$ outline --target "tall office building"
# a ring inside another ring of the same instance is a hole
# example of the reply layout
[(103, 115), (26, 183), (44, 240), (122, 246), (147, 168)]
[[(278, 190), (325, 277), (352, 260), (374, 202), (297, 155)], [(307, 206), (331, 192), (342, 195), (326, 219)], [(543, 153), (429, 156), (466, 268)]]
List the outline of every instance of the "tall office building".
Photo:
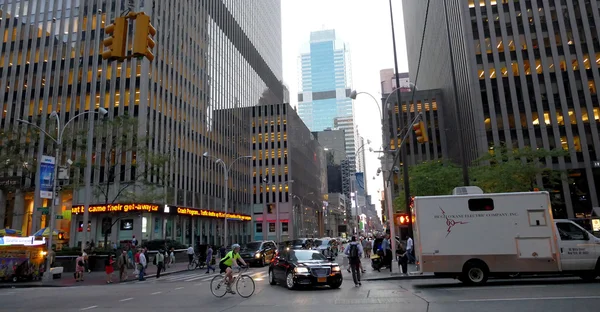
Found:
[[(459, 127), (463, 130), (465, 158), (473, 159), (502, 144), (516, 148), (565, 149), (569, 156), (546, 160), (546, 166), (567, 172), (569, 176), (558, 185), (552, 186), (555, 217), (582, 217), (588, 215), (593, 207), (599, 206), (600, 180), (600, 137), (598, 129), (600, 110), (597, 92), (600, 87), (600, 45), (599, 36), (600, 14), (598, 1), (560, 1), (556, 0), (536, 1), (483, 0), (453, 1), (416, 1), (404, 0), (404, 13), (411, 82), (418, 76), (417, 86), (421, 89), (440, 89), (443, 93), (445, 108), (443, 112), (449, 139), (456, 136)], [(451, 42), (447, 42), (444, 3), (448, 4), (449, 26)], [(454, 96), (451, 62), (455, 65), (456, 73), (458, 104)], [(458, 158), (458, 149), (450, 144), (449, 153), (454, 159)], [(451, 61), (449, 53), (439, 53), (440, 49), (447, 50), (451, 44), (454, 57)], [(456, 104), (460, 108), (459, 125), (455, 120)], [(425, 20), (428, 2), (430, 4), (428, 16)], [(423, 47), (421, 41), (425, 28)]]
[(312, 132), (322, 131), (328, 128), (334, 128), (346, 131), (346, 153), (351, 163), (355, 168), (356, 141), (356, 137), (353, 108), (353, 102), (349, 97), (351, 90), (351, 75), (349, 53), (344, 43), (336, 39), (335, 30), (311, 31), (310, 38), (310, 52), (301, 54), (299, 58), (300, 91), (298, 95), (298, 112), (301, 118)]
[(277, 240), (279, 232), (281, 242), (294, 238), (312, 236), (318, 237), (324, 220), (322, 198), (327, 192), (327, 184), (325, 154), (322, 147), (289, 104), (262, 105), (251, 107), (253, 174), (253, 240)]
[[(94, 163), (91, 194), (86, 195), (81, 185), (65, 185), (59, 195), (61, 203), (56, 212), (65, 217), (57, 222), (57, 228), (67, 234), (71, 244), (85, 243), (83, 233), (87, 227), (89, 241), (103, 242), (102, 225), (120, 222), (113, 227), (108, 240), (113, 243), (135, 235), (141, 240), (169, 238), (188, 244), (197, 242), (219, 244), (248, 241), (251, 237), (250, 219), (252, 203), (250, 160), (238, 162), (229, 172), (229, 185), (225, 185), (221, 164), (231, 164), (237, 157), (252, 154), (249, 120), (251, 111), (241, 109), (261, 103), (281, 103), (283, 99), (280, 0), (268, 0), (257, 2), (210, 0), (195, 1), (57, 0), (32, 0), (28, 1), (0, 1), (0, 33), (4, 34), (0, 54), (0, 88), (3, 92), (1, 127), (2, 134), (11, 134), (19, 142), (25, 142), (20, 150), (23, 161), (2, 169), (3, 179), (17, 178), (12, 188), (3, 188), (0, 194), (0, 224), (30, 233), (47, 224), (43, 209), (33, 208), (50, 206), (50, 200), (40, 198), (40, 155), (54, 155), (51, 141), (42, 135), (26, 136), (26, 127), (15, 120), (22, 119), (54, 133), (54, 119), (49, 113), (56, 110), (63, 124), (77, 114), (102, 107), (108, 110), (109, 121), (126, 115), (138, 120), (133, 131), (121, 134), (92, 132), (92, 139), (78, 138), (63, 145), (63, 157), (56, 162), (67, 167), (67, 158), (77, 162), (86, 158), (86, 148), (80, 149), (79, 145), (90, 146), (92, 156), (88, 163)], [(156, 28), (154, 60), (133, 59), (122, 62), (106, 62), (100, 58), (105, 26), (129, 10), (147, 14)], [(146, 165), (143, 156), (146, 152), (169, 156), (169, 162), (140, 176)], [(69, 124), (70, 130), (88, 132), (91, 125), (100, 126), (105, 122), (86, 115)], [(117, 155), (107, 146), (118, 134), (138, 144)], [(224, 194), (229, 193), (229, 238), (224, 239)], [(85, 166), (71, 166), (70, 181), (83, 180)], [(90, 224), (83, 227), (82, 211), (85, 198), (90, 198)], [(95, 192), (102, 184), (107, 189), (111, 204)], [(158, 190), (149, 193), (146, 184), (158, 185)], [(37, 170), (28, 169), (31, 164), (38, 164)], [(124, 185), (133, 185), (121, 194)], [(2, 148), (0, 155), (10, 150)]]

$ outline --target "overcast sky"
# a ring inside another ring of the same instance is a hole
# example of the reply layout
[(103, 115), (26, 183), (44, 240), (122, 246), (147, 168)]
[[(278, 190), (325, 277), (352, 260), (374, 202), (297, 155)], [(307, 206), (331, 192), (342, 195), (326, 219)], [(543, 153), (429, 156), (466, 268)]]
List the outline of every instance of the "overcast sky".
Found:
[[(379, 71), (386, 68), (394, 68), (394, 60), (389, 5), (389, 0), (282, 0), (283, 62), (284, 81), (290, 90), (291, 106), (297, 106), (298, 79), (297, 66), (297, 57), (307, 47), (311, 30), (335, 29), (337, 38), (346, 42), (350, 49), (353, 89), (370, 93), (380, 102), (381, 95)], [(373, 150), (379, 150), (381, 146), (381, 138), (380, 113), (373, 99), (367, 95), (360, 95), (355, 102), (355, 118), (361, 134), (366, 140), (371, 139)], [(408, 72), (401, 0), (392, 0), (399, 67), (399, 72)], [(373, 180), (380, 165), (377, 154), (368, 152), (366, 147), (366, 168), (365, 180), (368, 184), (369, 193), (374, 197), (373, 203), (377, 205), (378, 190), (384, 190), (381, 176)]]

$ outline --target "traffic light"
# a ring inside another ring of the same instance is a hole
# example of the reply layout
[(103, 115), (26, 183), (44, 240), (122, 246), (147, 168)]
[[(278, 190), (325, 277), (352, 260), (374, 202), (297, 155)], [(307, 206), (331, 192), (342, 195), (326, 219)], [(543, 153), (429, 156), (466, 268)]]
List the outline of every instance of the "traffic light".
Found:
[(394, 223), (399, 226), (401, 226), (408, 225), (409, 221), (409, 215), (405, 213), (397, 213), (395, 214), (394, 215)]
[(146, 57), (151, 62), (154, 58), (154, 54), (150, 51), (154, 48), (155, 44), (154, 40), (152, 38), (156, 33), (156, 29), (151, 25), (149, 16), (142, 13), (138, 13), (136, 17), (134, 37), (133, 48), (133, 56), (140, 58)]
[(105, 28), (105, 33), (111, 36), (103, 40), (103, 45), (109, 49), (101, 54), (104, 60), (108, 60), (113, 61), (122, 59), (126, 57), (127, 42), (128, 20), (124, 17), (116, 17), (113, 24), (110, 25)]
[(59, 231), (58, 236), (58, 240), (63, 240), (64, 238), (64, 233), (60, 233)]
[(428, 138), (427, 130), (423, 121), (421, 121), (413, 125), (413, 129), (417, 138), (417, 142), (420, 143), (424, 143), (429, 141)]

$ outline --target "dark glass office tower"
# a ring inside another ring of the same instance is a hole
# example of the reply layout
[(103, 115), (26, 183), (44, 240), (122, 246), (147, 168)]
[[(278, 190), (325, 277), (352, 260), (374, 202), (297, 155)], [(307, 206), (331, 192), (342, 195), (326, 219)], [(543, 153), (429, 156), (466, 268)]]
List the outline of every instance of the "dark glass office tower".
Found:
[[(53, 123), (49, 113), (56, 111), (63, 122), (84, 111), (106, 108), (109, 120), (126, 114), (138, 120), (137, 130), (124, 134), (133, 142), (142, 137), (150, 138), (144, 149), (171, 157), (166, 167), (151, 172), (140, 181), (132, 181), (134, 171), (144, 170), (140, 151), (132, 149), (119, 156), (123, 161), (110, 178), (111, 194), (117, 194), (119, 185), (136, 184), (126, 190), (142, 199), (146, 184), (155, 184), (163, 195), (151, 203), (160, 206), (160, 211), (145, 211), (131, 216), (134, 224), (121, 232), (118, 225), (114, 226), (109, 241), (114, 242), (136, 235), (139, 241), (166, 238), (171, 238), (187, 244), (202, 243), (224, 244), (223, 218), (209, 217), (171, 216), (161, 208), (166, 205), (223, 212), (225, 191), (229, 191), (229, 212), (251, 216), (251, 162), (240, 162), (231, 169), (229, 185), (225, 187), (223, 171), (214, 161), (217, 157), (229, 165), (237, 157), (251, 154), (249, 126), (250, 111), (241, 109), (263, 103), (279, 103), (283, 102), (281, 39), (281, 0), (248, 1), (200, 0), (132, 1), (134, 8), (125, 0), (36, 0), (22, 1), (0, 0), (0, 31), (3, 35), (0, 57), (0, 85), (3, 95), (0, 129), (3, 133), (17, 133), (17, 140), (28, 143), (19, 151), (24, 161), (2, 168), (1, 178), (17, 177), (17, 188), (0, 188), (0, 226), (10, 226), (31, 233), (47, 223), (38, 207), (50, 206), (48, 200), (40, 199), (35, 168), (40, 155), (54, 155), (53, 147), (43, 135), (27, 136), (16, 119), (22, 119), (51, 130)], [(132, 59), (121, 63), (102, 61), (104, 30), (116, 17), (126, 14), (128, 10), (147, 13), (156, 29), (154, 60)], [(85, 149), (75, 147), (92, 143), (93, 187), (106, 183), (108, 169), (103, 166), (106, 159), (116, 159), (105, 143), (111, 135), (96, 131), (93, 139), (65, 143), (59, 164), (85, 158)], [(82, 205), (86, 196), (82, 188), (65, 185), (59, 195), (61, 202), (59, 214), (68, 214), (72, 207)], [(56, 227), (65, 230), (72, 246), (82, 241), (81, 214), (73, 213), (72, 218), (58, 219)], [(228, 243), (247, 241), (251, 236), (250, 221), (230, 221)], [(113, 221), (126, 216), (90, 213), (89, 239), (101, 242), (101, 220), (109, 216)], [(88, 131), (88, 117), (82, 117), (69, 125), (70, 130)], [(84, 168), (71, 168), (71, 181), (80, 180), (84, 173)], [(101, 197), (92, 191), (91, 205), (105, 203)], [(156, 176), (168, 171), (167, 183), (161, 182)], [(125, 201), (125, 197), (117, 197), (116, 203)], [(201, 157), (206, 152), (215, 158)]]
[[(454, 120), (454, 110), (444, 110), (448, 138), (455, 136), (459, 126), (463, 129), (466, 157), (471, 160), (496, 146), (504, 144), (516, 148), (528, 147), (549, 149), (562, 148), (569, 152), (569, 156), (547, 160), (546, 166), (567, 171), (568, 178), (554, 188), (553, 196), (564, 203), (564, 207), (556, 207), (555, 211), (562, 211), (554, 217), (582, 217), (591, 212), (591, 208), (599, 206), (598, 199), (600, 191), (600, 138), (598, 127), (600, 112), (597, 91), (600, 87), (600, 29), (600, 0), (547, 0), (541, 1), (519, 0), (445, 0), (448, 6), (451, 44), (456, 68), (460, 114), (459, 125)], [(428, 16), (425, 21), (427, 1), (404, 0), (404, 11), (411, 79), (415, 79), (419, 62), (419, 50), (423, 51), (417, 81), (418, 89), (441, 89), (448, 107), (455, 107), (444, 7), (444, 1), (431, 1)], [(448, 151), (454, 159), (458, 159), (458, 149)], [(425, 28), (425, 40), (421, 48), (421, 40)]]

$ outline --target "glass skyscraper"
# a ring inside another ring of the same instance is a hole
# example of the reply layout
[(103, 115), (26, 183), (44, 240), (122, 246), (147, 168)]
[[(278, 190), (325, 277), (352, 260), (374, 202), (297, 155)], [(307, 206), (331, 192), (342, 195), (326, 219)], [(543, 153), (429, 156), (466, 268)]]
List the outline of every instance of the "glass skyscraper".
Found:
[(355, 163), (356, 135), (353, 111), (353, 101), (349, 98), (351, 79), (349, 64), (349, 53), (344, 43), (336, 39), (335, 30), (323, 30), (310, 33), (310, 52), (301, 54), (299, 62), (301, 76), (298, 99), (298, 111), (301, 118), (312, 132), (335, 128), (345, 130), (346, 134), (346, 154), (353, 165)]

